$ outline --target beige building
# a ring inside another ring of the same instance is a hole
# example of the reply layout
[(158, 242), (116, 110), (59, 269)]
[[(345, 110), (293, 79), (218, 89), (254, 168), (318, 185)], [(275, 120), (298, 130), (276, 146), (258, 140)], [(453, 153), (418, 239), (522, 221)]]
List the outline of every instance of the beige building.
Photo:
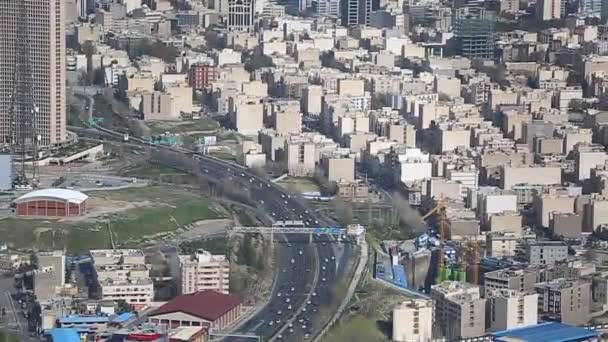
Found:
[(45, 302), (50, 300), (59, 294), (65, 283), (65, 264), (66, 260), (64, 251), (60, 250), (49, 252), (40, 252), (36, 254), (38, 267), (34, 274), (34, 293), (38, 301)]
[(416, 147), (416, 131), (414, 126), (409, 124), (388, 124), (388, 138), (393, 141), (396, 141), (397, 143), (404, 144), (408, 147), (412, 147), (412, 148)]
[(537, 310), (538, 306), (538, 294), (533, 292), (521, 292), (516, 290), (500, 289), (491, 289), (485, 291), (485, 297), (487, 300), (487, 322), (486, 326), (492, 331), (498, 331), (525, 327), (537, 324), (538, 318)]
[(110, 300), (116, 302), (121, 300), (131, 305), (138, 306), (145, 306), (150, 304), (154, 298), (154, 288), (152, 280), (149, 278), (134, 278), (136, 279), (122, 280), (107, 279), (99, 281), (99, 285), (101, 289), (101, 300)]
[(398, 342), (424, 342), (432, 340), (433, 313), (433, 304), (432, 300), (426, 299), (411, 299), (400, 304), (393, 309), (393, 341)]
[(508, 289), (523, 292), (529, 292), (534, 291), (538, 275), (534, 268), (527, 268), (523, 269), (502, 269), (484, 273), (484, 285), (485, 291), (493, 289)]
[(321, 112), (323, 89), (320, 85), (310, 85), (302, 90), (301, 107), (303, 112), (310, 115), (319, 115)]
[(586, 324), (589, 319), (591, 292), (591, 283), (583, 280), (570, 280), (563, 278), (559, 278), (551, 281), (535, 284), (536, 291), (539, 295), (538, 302), (538, 309), (540, 313), (554, 319), (559, 319), (563, 324), (579, 325)]
[(558, 192), (553, 191), (539, 196), (535, 196), (533, 202), (533, 206), (537, 214), (537, 224), (538, 224), (544, 227), (549, 227), (551, 218), (556, 214), (574, 213), (574, 209), (575, 197)]
[(229, 294), (230, 263), (226, 256), (222, 255), (213, 255), (205, 250), (201, 250), (193, 255), (179, 255), (181, 293), (184, 294), (207, 290), (212, 290), (226, 294)]
[(314, 173), (316, 164), (315, 153), (315, 144), (307, 139), (302, 139), (298, 137), (291, 137), (285, 141), (285, 151), (287, 163), (288, 173), (290, 176), (301, 177)]
[(561, 17), (561, 8), (562, 4), (561, 0), (538, 0), (536, 3), (536, 11), (537, 19), (541, 21), (545, 21), (549, 20), (558, 19)]
[(529, 167), (525, 166), (517, 167), (503, 165), (501, 168), (501, 173), (500, 178), (501, 188), (509, 190), (515, 185), (522, 184), (547, 185), (561, 185), (561, 167), (557, 166), (533, 167)]
[(122, 264), (145, 264), (145, 256), (142, 250), (138, 249), (101, 249), (99, 250), (91, 250), (90, 253), (92, 257), (93, 261), (95, 265)]
[(323, 158), (323, 165), (329, 182), (337, 182), (341, 181), (352, 182), (355, 180), (355, 162), (354, 158), (345, 157), (347, 158), (331, 156), (331, 155)]
[(339, 96), (363, 96), (365, 93), (364, 84), (364, 80), (354, 79), (340, 79), (337, 83), (337, 88)]
[(451, 341), (466, 338), (482, 336), (485, 331), (485, 321), (486, 299), (480, 297), (480, 288), (468, 283), (453, 281), (445, 281), (440, 284), (432, 286), (431, 291), (431, 297), (435, 302), (434, 321), (443, 337)]
[(263, 121), (263, 105), (257, 101), (251, 101), (238, 99), (235, 104), (235, 109), (233, 117), (233, 121), (237, 131), (238, 132), (245, 135), (257, 135), (260, 130), (264, 128)]
[(33, 104), (27, 103), (22, 104), (26, 106), (34, 105), (38, 110), (36, 117), (36, 132), (40, 137), (39, 147), (47, 147), (64, 142), (66, 138), (66, 54), (64, 7), (61, 0), (24, 0), (25, 17), (19, 13), (20, 9), (15, 1), (0, 1), (0, 71), (0, 76), (2, 80), (0, 88), (0, 138), (3, 143), (11, 142), (10, 117), (13, 95), (15, 91), (15, 71), (19, 47), (18, 42), (28, 39), (27, 46), (29, 50), (29, 60), (31, 64), (32, 84), (27, 81), (22, 86), (32, 90)]
[(302, 114), (296, 111), (286, 111), (274, 113), (273, 118), (273, 125), (277, 134), (284, 135), (292, 134), (297, 134), (301, 132)]
[(515, 256), (517, 248), (519, 244), (519, 240), (520, 236), (513, 233), (507, 232), (498, 232), (496, 233), (490, 233), (486, 235), (486, 251), (489, 256), (498, 258)]
[(142, 94), (141, 107), (141, 111), (145, 120), (175, 120), (179, 118), (179, 113), (175, 109), (175, 104), (171, 95), (160, 91), (155, 91), (153, 92), (145, 92)]

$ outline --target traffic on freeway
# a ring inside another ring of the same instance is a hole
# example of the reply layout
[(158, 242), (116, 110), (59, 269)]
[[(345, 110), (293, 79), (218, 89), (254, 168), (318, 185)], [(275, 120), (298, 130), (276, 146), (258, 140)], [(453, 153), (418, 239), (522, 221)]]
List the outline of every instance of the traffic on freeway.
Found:
[[(267, 305), (239, 329), (239, 333), (255, 334), (267, 339), (274, 336), (280, 340), (304, 340), (314, 337), (312, 324), (319, 312), (319, 304), (330, 303), (333, 299), (333, 288), (341, 273), (345, 271), (350, 247), (347, 243), (341, 249), (342, 258), (336, 257), (335, 245), (328, 236), (315, 236), (312, 246), (308, 244), (308, 236), (296, 236), (283, 236), (283, 243), (278, 244), (278, 274), (272, 297)], [(258, 177), (244, 168), (209, 158), (199, 157), (200, 166), (204, 176), (214, 179), (228, 179), (231, 183), (247, 189), (252, 200), (275, 220), (300, 220), (310, 227), (328, 226), (329, 223), (308, 208), (296, 198), (268, 181)]]

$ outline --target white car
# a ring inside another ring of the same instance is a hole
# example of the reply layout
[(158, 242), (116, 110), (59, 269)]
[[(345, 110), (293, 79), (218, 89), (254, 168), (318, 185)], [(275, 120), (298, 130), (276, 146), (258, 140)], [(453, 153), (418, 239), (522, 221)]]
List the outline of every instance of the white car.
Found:
[(301, 250), (299, 250), (299, 255), (303, 255), (303, 251)]
[(317, 294), (316, 292), (312, 292), (312, 296), (314, 297), (318, 295)]
[(296, 262), (295, 261), (294, 259), (290, 259), (292, 260), (290, 261), (292, 264)]
[(326, 266), (322, 266), (322, 270), (326, 270)]

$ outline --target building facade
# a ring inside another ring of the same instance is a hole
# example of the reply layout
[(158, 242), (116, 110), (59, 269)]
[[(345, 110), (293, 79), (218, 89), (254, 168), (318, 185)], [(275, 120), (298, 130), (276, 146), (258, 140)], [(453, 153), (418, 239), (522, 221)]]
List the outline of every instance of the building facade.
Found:
[(207, 290), (213, 290), (225, 294), (229, 294), (230, 265), (229, 260), (223, 255), (213, 255), (205, 250), (201, 250), (193, 255), (183, 255), (179, 256), (181, 283), (181, 293), (184, 294)]
[(254, 29), (255, 0), (228, 0), (228, 13), (227, 28), (229, 31), (252, 32)]
[(487, 300), (487, 322), (486, 326), (493, 331), (498, 331), (525, 327), (537, 324), (538, 318), (537, 314), (538, 302), (538, 294), (533, 292), (529, 293), (513, 290), (495, 289), (493, 290), (486, 290), (485, 297)]
[[(29, 54), (24, 65), (31, 70), (31, 85), (28, 79), (21, 82), (30, 89), (34, 107), (30, 109), (36, 112), (34, 116), (35, 134), (39, 136), (38, 147), (49, 147), (66, 141), (66, 60), (64, 6), (61, 0), (23, 0), (23, 8), (15, 1), (0, 1), (0, 72), (0, 118), (0, 142), (7, 144), (11, 142), (10, 114), (17, 80), (15, 71), (18, 55)], [(15, 105), (31, 107), (29, 99)], [(21, 48), (19, 42), (25, 39), (27, 48)]]
[(451, 341), (472, 337), (482, 336), (485, 331), (485, 321), (486, 299), (480, 297), (479, 287), (466, 283), (454, 281), (444, 281), (443, 283), (433, 286), (431, 290), (431, 297), (435, 301), (434, 322), (438, 327), (442, 336)]
[(404, 302), (393, 309), (393, 341), (399, 342), (424, 341), (430, 341), (432, 337), (433, 311), (433, 304), (432, 300), (424, 299), (413, 299)]

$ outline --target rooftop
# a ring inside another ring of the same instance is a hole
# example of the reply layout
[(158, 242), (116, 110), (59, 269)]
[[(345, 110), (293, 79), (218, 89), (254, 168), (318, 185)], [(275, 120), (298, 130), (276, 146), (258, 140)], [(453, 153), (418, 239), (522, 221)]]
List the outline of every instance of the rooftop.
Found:
[(547, 323), (543, 323), (533, 326), (508, 330), (492, 333), (496, 341), (503, 342), (512, 341), (531, 342), (535, 341), (554, 342), (565, 342), (584, 341), (598, 336), (596, 332), (581, 328), (558, 323), (549, 322)]
[(215, 291), (208, 290), (179, 296), (168, 302), (152, 313), (149, 317), (176, 312), (184, 312), (209, 321), (214, 321), (240, 304), (239, 300), (233, 296), (220, 293)]
[(66, 189), (44, 189), (32, 191), (23, 195), (15, 200), (14, 203), (19, 203), (27, 201), (32, 199), (47, 198), (62, 200), (67, 202), (79, 204), (87, 200), (88, 196), (78, 191)]
[(68, 315), (59, 319), (60, 324), (85, 324), (102, 323), (106, 323), (110, 320), (108, 316), (86, 315)]
[(49, 335), (51, 336), (51, 341), (56, 342), (80, 342), (81, 340), (79, 335), (76, 329), (70, 328), (54, 328), (49, 331)]

